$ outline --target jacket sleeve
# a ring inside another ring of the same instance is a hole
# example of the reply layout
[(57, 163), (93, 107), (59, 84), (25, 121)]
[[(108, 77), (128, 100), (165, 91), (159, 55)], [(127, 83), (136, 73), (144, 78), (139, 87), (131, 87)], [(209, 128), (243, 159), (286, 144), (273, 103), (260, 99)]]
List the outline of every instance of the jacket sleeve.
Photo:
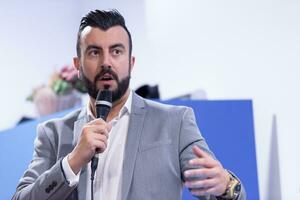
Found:
[[(179, 151), (180, 149), (179, 155), (180, 159), (181, 175), (183, 181), (185, 181), (184, 178), (183, 173), (187, 170), (193, 168), (187, 164), (190, 159), (196, 158), (192, 150), (192, 146), (196, 145), (216, 159), (214, 155), (209, 148), (205, 140), (201, 134), (197, 125), (196, 122), (195, 116), (193, 110), (190, 108), (186, 108), (184, 111), (182, 118), (180, 130), (179, 143)], [(214, 200), (218, 199), (214, 196), (210, 195), (206, 196), (197, 197), (199, 198), (197, 199), (206, 200)], [(246, 199), (246, 194), (243, 185), (242, 186), (241, 192), (238, 199), (238, 200), (242, 200)]]
[(64, 173), (62, 169), (62, 159), (57, 160), (56, 155), (57, 155), (57, 151), (55, 147), (54, 135), (54, 130), (48, 129), (47, 130), (43, 124), (40, 124), (37, 129), (37, 137), (34, 143), (34, 149), (33, 158), (23, 176), (20, 180), (15, 193), (12, 199), (15, 200), (30, 200), (53, 199), (66, 199), (76, 186), (70, 187), (66, 181)]

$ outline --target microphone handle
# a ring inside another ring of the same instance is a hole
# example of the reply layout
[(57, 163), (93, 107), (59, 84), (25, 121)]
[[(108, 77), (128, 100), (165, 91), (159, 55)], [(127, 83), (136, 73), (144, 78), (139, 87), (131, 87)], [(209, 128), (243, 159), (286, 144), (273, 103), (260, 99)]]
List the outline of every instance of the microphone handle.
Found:
[[(110, 110), (110, 107), (105, 105), (99, 104), (101, 105), (96, 105), (96, 117), (99, 118), (104, 119), (102, 120), (106, 121), (108, 114)], [(92, 174), (91, 178), (94, 178), (94, 174), (97, 168), (98, 164), (99, 154), (96, 153), (92, 158), (91, 163)], [(96, 152), (99, 150), (100, 149), (96, 149)]]
[(110, 107), (109, 107), (105, 105), (96, 105), (96, 117), (99, 118), (103, 119), (105, 122), (106, 120), (110, 110)]

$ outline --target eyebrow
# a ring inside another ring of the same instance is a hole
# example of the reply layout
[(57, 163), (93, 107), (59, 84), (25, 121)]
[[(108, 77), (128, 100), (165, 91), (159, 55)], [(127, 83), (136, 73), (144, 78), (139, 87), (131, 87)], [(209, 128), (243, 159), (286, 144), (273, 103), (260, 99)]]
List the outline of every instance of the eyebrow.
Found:
[(112, 45), (108, 48), (113, 49), (119, 47), (123, 48), (124, 50), (125, 48), (125, 47), (122, 43), (119, 43)]
[[(86, 48), (85, 52), (87, 52), (92, 49), (101, 50), (102, 50), (102, 47), (95, 45), (90, 45)], [(111, 49), (118, 48), (119, 47), (123, 49), (125, 49), (125, 47), (122, 43), (119, 43), (112, 45), (108, 48)]]
[(102, 49), (102, 48), (96, 45), (89, 45), (85, 50), (85, 52), (87, 52), (91, 49), (95, 49), (99, 50)]

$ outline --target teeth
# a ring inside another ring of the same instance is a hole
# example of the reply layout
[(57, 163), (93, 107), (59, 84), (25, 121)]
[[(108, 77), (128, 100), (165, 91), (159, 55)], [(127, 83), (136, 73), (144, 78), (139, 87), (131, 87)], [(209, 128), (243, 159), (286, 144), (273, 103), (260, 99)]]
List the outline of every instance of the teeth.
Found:
[(101, 77), (101, 80), (111, 80), (114, 78), (109, 74), (105, 74), (105, 75)]
[(103, 77), (102, 80), (112, 80), (112, 78), (110, 77)]

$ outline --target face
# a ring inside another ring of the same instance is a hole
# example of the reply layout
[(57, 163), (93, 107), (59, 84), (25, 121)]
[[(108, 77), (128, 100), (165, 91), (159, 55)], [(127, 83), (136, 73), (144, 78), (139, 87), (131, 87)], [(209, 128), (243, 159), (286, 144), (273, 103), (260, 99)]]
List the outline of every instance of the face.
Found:
[(78, 69), (79, 75), (87, 87), (89, 95), (95, 100), (98, 92), (98, 91), (107, 88), (113, 92), (113, 102), (119, 100), (128, 90), (131, 71), (134, 64), (134, 57), (129, 57), (129, 39), (125, 30), (120, 26), (114, 26), (105, 31), (97, 28), (87, 26), (83, 31), (82, 30), (80, 43), (81, 51), (81, 58), (74, 58), (75, 67)]

